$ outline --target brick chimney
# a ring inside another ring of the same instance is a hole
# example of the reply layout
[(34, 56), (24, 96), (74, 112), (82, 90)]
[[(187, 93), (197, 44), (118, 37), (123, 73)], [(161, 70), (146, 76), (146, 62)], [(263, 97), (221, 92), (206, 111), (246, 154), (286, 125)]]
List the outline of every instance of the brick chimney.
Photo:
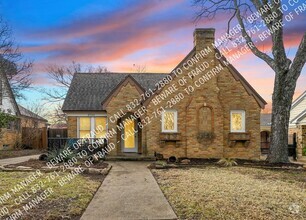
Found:
[(196, 47), (196, 51), (199, 51), (204, 49), (205, 47), (210, 46), (214, 43), (215, 37), (215, 29), (213, 28), (196, 28), (194, 31), (193, 35), (194, 37), (194, 46)]

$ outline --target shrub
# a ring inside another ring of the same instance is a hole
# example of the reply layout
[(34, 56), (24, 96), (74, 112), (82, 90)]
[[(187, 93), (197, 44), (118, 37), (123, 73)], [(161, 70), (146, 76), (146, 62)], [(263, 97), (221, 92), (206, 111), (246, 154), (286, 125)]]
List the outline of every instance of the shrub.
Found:
[[(56, 158), (57, 156), (59, 161), (60, 162), (66, 162), (70, 160), (74, 157), (76, 156), (76, 152), (72, 150), (69, 146), (66, 145), (62, 148), (56, 148), (49, 152), (48, 153), (48, 161), (49, 161)], [(63, 152), (68, 150), (71, 149), (69, 150), (73, 152), (73, 153), (70, 154), (64, 157), (58, 157), (61, 153), (63, 156)]]
[(226, 167), (237, 166), (238, 164), (234, 159), (230, 158), (224, 158), (220, 159), (217, 163), (218, 164)]
[(306, 148), (305, 146), (302, 150), (302, 155), (305, 156), (306, 156)]

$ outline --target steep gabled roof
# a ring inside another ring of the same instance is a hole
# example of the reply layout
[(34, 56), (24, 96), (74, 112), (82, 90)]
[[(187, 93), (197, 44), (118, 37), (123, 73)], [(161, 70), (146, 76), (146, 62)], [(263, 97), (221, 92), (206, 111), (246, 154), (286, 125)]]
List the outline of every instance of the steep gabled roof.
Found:
[[(0, 76), (1, 77), (0, 84), (3, 80), (4, 86), (5, 87), (1, 89), (6, 89), (7, 94), (8, 92), (8, 97), (12, 100), (17, 116), (21, 115), (20, 114), (19, 108), (12, 90), (7, 77), (4, 73), (2, 73), (1, 71)], [(2, 96), (4, 93), (5, 92), (2, 92)]]
[(34, 113), (31, 111), (27, 109), (20, 105), (18, 105), (18, 106), (21, 116), (23, 116), (39, 120), (47, 122), (47, 120), (35, 113)]
[(261, 113), (260, 122), (260, 126), (271, 126), (272, 120), (272, 114), (270, 113), (263, 113), (262, 115)]
[(143, 88), (131, 75), (127, 75), (124, 80), (121, 81), (113, 90), (102, 102), (101, 101), (103, 111), (111, 100), (113, 96), (115, 96), (119, 93), (121, 88), (129, 83), (134, 86), (135, 86), (139, 93), (140, 94), (142, 94), (147, 90)]
[(267, 103), (256, 91), (247, 81), (232, 64), (228, 62), (226, 58), (222, 55), (218, 49), (216, 49), (216, 53), (219, 55), (221, 63), (228, 68), (236, 80), (240, 81), (241, 83), (248, 93), (248, 94), (253, 96), (261, 108), (264, 109)]
[(299, 123), (299, 121), (303, 120), (305, 118), (306, 114), (306, 109), (301, 112), (294, 118), (290, 121), (290, 124), (295, 124)]
[[(167, 75), (163, 73), (136, 73), (132, 74), (126, 73), (76, 73), (74, 76), (62, 108), (63, 111), (93, 111), (102, 110), (101, 102), (105, 103), (106, 101), (111, 95), (127, 78), (129, 76), (137, 82), (140, 88), (146, 90), (150, 89), (155, 90), (157, 82)], [(221, 57), (220, 62), (228, 68), (236, 80), (240, 81), (243, 86), (249, 94), (253, 96), (261, 108), (264, 108), (267, 103), (232, 65), (228, 62), (224, 56), (223, 57), (217, 49), (216, 51)], [(183, 65), (183, 63), (195, 55), (195, 48), (193, 48), (183, 60), (179, 63), (175, 69)], [(157, 94), (161, 91), (155, 92), (156, 93), (144, 102), (147, 103)], [(171, 70), (170, 76), (176, 77)]]
[(74, 76), (62, 108), (63, 111), (95, 111), (102, 110), (101, 102), (105, 100), (117, 87), (120, 83), (124, 81), (129, 75), (138, 82), (140, 86), (146, 90), (155, 88), (155, 84), (166, 75), (162, 73), (131, 73), (133, 74), (125, 73), (78, 73), (74, 75)]
[[(240, 81), (241, 83), (248, 93), (248, 94), (253, 96), (257, 102), (259, 106), (263, 109), (265, 108), (265, 106), (267, 103), (256, 91), (247, 81), (238, 71), (233, 65), (228, 62), (226, 58), (222, 55), (218, 49), (215, 50), (215, 51), (221, 58), (220, 60), (223, 65), (227, 67), (232, 74), (236, 80)], [(186, 61), (196, 55), (196, 50), (194, 47), (183, 60), (171, 71), (170, 75), (172, 75), (172, 77), (176, 77), (176, 75), (172, 72), (177, 68), (182, 67), (182, 66)], [(154, 96), (158, 94), (163, 90), (161, 89), (148, 99), (147, 99), (145, 103), (148, 104), (149, 102)]]

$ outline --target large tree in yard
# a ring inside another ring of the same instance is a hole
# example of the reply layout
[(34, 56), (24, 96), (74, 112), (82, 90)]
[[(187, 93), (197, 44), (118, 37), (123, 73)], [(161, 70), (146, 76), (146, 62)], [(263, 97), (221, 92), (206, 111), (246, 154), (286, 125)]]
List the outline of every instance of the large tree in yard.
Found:
[[(288, 58), (285, 48), (283, 33), (284, 16), (281, 0), (192, 0), (197, 9), (196, 20), (203, 18), (213, 18), (219, 14), (219, 12), (225, 13), (229, 13), (228, 22), (228, 31), (234, 22), (238, 23), (241, 29), (241, 35), (253, 54), (264, 61), (275, 72), (274, 86), (272, 100), (272, 124), (271, 145), (268, 159), (270, 163), (285, 163), (289, 161), (288, 156), (288, 129), (291, 105), (296, 86), (296, 84), (306, 60), (306, 30), (304, 30), (302, 38), (295, 55), (293, 59)], [(258, 36), (262, 31), (259, 24), (264, 24), (264, 29), (270, 36), (267, 40), (271, 40), (271, 51), (266, 52), (260, 49), (257, 44)], [(251, 22), (247, 18), (251, 15), (255, 15), (259, 18)], [(257, 27), (251, 31), (252, 25)]]
[(5, 21), (0, 17), (0, 70), (3, 74), (2, 73), (1, 77), (7, 77), (13, 92), (16, 98), (24, 98), (22, 92), (26, 89), (30, 89), (32, 82), (32, 70), (33, 62), (25, 59), (23, 55), (20, 51), (18, 46), (14, 40), (11, 29)]

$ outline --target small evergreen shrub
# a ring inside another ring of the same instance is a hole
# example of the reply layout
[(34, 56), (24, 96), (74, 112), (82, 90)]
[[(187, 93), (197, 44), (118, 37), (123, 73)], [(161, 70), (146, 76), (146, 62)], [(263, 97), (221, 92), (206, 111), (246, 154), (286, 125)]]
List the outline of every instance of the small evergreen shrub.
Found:
[(233, 166), (237, 166), (238, 164), (234, 159), (230, 158), (223, 158), (221, 159), (216, 163), (222, 166), (229, 167)]

